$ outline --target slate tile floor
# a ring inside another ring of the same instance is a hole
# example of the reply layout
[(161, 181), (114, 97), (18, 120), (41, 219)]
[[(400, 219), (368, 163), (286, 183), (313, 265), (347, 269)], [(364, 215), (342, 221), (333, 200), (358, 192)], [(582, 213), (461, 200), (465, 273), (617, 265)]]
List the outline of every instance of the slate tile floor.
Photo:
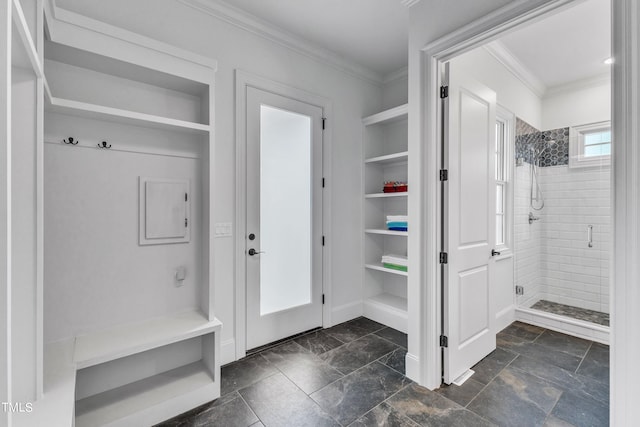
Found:
[(497, 335), (498, 348), (474, 367), (476, 373), (460, 387), (453, 385), (430, 391), (414, 383), (404, 376), (407, 335), (365, 318), (360, 318), (329, 328), (296, 337), (223, 367), (221, 381), (221, 398), (161, 424), (165, 427), (218, 426), (230, 427), (267, 426), (458, 426), (467, 427), (486, 426), (601, 427), (609, 424), (609, 350), (607, 346), (518, 322), (514, 323)]

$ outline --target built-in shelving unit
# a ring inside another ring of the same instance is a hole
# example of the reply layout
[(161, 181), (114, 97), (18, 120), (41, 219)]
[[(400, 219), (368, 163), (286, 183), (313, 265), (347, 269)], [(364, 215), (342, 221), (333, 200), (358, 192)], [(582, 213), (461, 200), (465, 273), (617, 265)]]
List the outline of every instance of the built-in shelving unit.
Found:
[(408, 192), (383, 192), (384, 183), (388, 181), (407, 181), (408, 176), (407, 125), (408, 105), (403, 105), (363, 118), (364, 131), (363, 154), (363, 215), (364, 231), (363, 235), (364, 271), (364, 315), (374, 320), (407, 333), (407, 272), (384, 267), (381, 261), (382, 256), (390, 254), (407, 255), (407, 238), (410, 231), (400, 231), (388, 230), (385, 223), (387, 215), (407, 215)]

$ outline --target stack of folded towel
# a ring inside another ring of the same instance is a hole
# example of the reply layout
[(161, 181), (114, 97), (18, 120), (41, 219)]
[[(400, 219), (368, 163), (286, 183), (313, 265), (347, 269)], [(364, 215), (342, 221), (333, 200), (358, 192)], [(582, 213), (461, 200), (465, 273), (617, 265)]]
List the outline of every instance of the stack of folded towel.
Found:
[(386, 218), (386, 225), (388, 230), (399, 231), (408, 231), (408, 219), (407, 215), (388, 215)]
[(390, 254), (388, 255), (382, 255), (382, 263), (385, 268), (387, 268), (407, 272), (407, 268), (408, 264), (406, 256)]

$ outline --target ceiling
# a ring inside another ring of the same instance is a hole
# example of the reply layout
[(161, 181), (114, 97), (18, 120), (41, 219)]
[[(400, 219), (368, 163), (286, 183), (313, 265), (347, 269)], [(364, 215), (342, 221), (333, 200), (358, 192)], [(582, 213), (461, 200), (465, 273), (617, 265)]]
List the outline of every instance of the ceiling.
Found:
[(503, 37), (498, 41), (534, 76), (548, 89), (599, 76), (609, 72), (611, 67), (602, 62), (611, 56), (611, 27), (610, 0), (587, 0)]
[(408, 60), (408, 30), (409, 8), (400, 0), (225, 0), (226, 3), (245, 11), (261, 20), (266, 21), (285, 31), (330, 51), (341, 57), (352, 61), (374, 72), (382, 78), (407, 66)]

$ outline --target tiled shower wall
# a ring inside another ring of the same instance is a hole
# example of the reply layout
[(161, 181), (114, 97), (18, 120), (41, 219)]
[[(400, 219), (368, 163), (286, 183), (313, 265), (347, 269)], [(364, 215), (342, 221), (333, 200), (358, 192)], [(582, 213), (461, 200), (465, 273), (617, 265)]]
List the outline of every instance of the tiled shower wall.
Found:
[[(516, 284), (524, 286), (525, 294), (518, 297), (518, 305), (528, 307), (541, 299), (608, 313), (609, 307), (610, 201), (610, 168), (568, 168), (568, 128), (539, 132), (518, 118), (516, 128), (516, 158), (523, 157), (525, 162), (514, 170), (514, 233), (516, 256)], [(529, 205), (529, 194), (531, 183), (531, 155), (527, 147), (534, 142), (540, 144), (542, 140), (555, 140), (554, 149), (548, 149), (542, 157), (542, 167), (538, 168), (539, 179), (546, 206), (540, 211), (532, 210)], [(587, 225), (593, 225), (593, 248), (587, 246)], [(531, 224), (527, 223), (529, 211), (541, 219)]]

